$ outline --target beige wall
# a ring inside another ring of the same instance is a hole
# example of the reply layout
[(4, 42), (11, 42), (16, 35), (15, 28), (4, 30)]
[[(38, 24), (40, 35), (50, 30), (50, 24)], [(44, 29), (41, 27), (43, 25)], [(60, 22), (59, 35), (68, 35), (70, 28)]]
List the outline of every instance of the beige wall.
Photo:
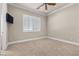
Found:
[(48, 35), (56, 38), (60, 38), (66, 40), (74, 41), (78, 42), (79, 40), (79, 4), (75, 4), (77, 5), (74, 5), (65, 9), (63, 9), (63, 10), (53, 14), (49, 15), (48, 17), (40, 16), (42, 19), (42, 25), (41, 32), (30, 33), (24, 32), (23, 31), (23, 22), (22, 15), (25, 14), (37, 16), (39, 16), (39, 15), (32, 13), (28, 11), (23, 10), (12, 6), (8, 6), (8, 11), (13, 17), (14, 15), (14, 24), (8, 24), (8, 30), (9, 34), (8, 32), (9, 38), (9, 42), (21, 40), (25, 39), (38, 37), (47, 35), (48, 32)]
[[(17, 8), (12, 6), (8, 6), (8, 11), (14, 18), (14, 24), (8, 24), (8, 36), (9, 42), (15, 41), (22, 40), (30, 38), (34, 38), (42, 36), (46, 36), (47, 35), (46, 28), (46, 17), (35, 14), (28, 11)], [(41, 23), (42, 21), (41, 26), (41, 31), (40, 32), (36, 32), (32, 33), (34, 32), (31, 33), (23, 32), (23, 16), (22, 18), (23, 14), (25, 14), (37, 16), (41, 17)]]
[(77, 5), (74, 5), (65, 9), (63, 9), (63, 10), (56, 13), (52, 14), (48, 16), (48, 35), (56, 38), (60, 38), (65, 40), (69, 40), (78, 42), (79, 40), (79, 4), (75, 4)]

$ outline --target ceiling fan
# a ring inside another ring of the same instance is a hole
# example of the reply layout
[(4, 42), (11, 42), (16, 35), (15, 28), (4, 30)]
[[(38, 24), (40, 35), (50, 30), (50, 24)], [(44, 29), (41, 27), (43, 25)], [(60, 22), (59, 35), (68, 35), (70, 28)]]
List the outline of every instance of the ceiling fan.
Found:
[(48, 4), (49, 5), (55, 6), (57, 4), (55, 3), (44, 3), (37, 8), (38, 9), (39, 9), (43, 6), (45, 6), (45, 10), (49, 9), (48, 8)]

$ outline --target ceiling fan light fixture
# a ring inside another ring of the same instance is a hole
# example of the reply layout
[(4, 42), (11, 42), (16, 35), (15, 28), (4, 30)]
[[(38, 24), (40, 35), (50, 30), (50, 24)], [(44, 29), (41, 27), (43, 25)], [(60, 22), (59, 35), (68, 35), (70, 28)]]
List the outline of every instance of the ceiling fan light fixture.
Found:
[(48, 5), (55, 6), (57, 4), (55, 3), (44, 3), (37, 8), (38, 9), (39, 9), (43, 6), (45, 6), (45, 10), (48, 10)]

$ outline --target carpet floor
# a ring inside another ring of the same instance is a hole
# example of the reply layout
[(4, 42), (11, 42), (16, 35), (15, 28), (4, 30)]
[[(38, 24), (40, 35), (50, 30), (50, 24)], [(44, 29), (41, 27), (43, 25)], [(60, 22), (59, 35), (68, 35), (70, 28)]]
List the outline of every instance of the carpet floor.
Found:
[(79, 56), (79, 46), (74, 45), (62, 42), (50, 39), (38, 39), (40, 40), (35, 40), (22, 43), (17, 44), (9, 45), (6, 53), (6, 56)]

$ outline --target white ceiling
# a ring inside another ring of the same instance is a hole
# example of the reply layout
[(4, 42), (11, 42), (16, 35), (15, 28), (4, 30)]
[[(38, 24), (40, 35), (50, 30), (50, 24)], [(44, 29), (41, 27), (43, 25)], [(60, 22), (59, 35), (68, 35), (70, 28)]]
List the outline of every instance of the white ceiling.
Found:
[(19, 3), (19, 4), (30, 8), (35, 9), (43, 3)]
[(12, 5), (20, 8), (25, 9), (32, 12), (39, 14), (45, 15), (51, 13), (53, 11), (58, 10), (58, 9), (63, 7), (69, 4), (70, 3), (56, 3), (56, 5), (54, 6), (48, 6), (48, 10), (45, 10), (45, 6), (41, 7), (38, 11), (37, 7), (38, 7), (42, 4), (44, 3), (11, 3), (8, 5)]
[(48, 12), (52, 10), (54, 10), (58, 8), (60, 8), (67, 4), (68, 3), (56, 3), (56, 5), (54, 6), (48, 6), (48, 10), (45, 10), (45, 6), (41, 7), (39, 10), (37, 8), (42, 4), (44, 3), (19, 3), (19, 5), (21, 5), (25, 7), (26, 7), (37, 10), (43, 12), (47, 13)]
[(44, 3), (18, 3), (18, 4), (27, 8), (27, 7), (31, 9), (43, 12), (47, 13), (52, 10), (54, 10), (58, 8), (60, 8), (67, 4), (68, 3), (56, 3), (56, 5), (54, 6), (48, 6), (48, 10), (45, 10), (45, 6), (42, 7), (38, 10), (37, 8), (42, 4)]

